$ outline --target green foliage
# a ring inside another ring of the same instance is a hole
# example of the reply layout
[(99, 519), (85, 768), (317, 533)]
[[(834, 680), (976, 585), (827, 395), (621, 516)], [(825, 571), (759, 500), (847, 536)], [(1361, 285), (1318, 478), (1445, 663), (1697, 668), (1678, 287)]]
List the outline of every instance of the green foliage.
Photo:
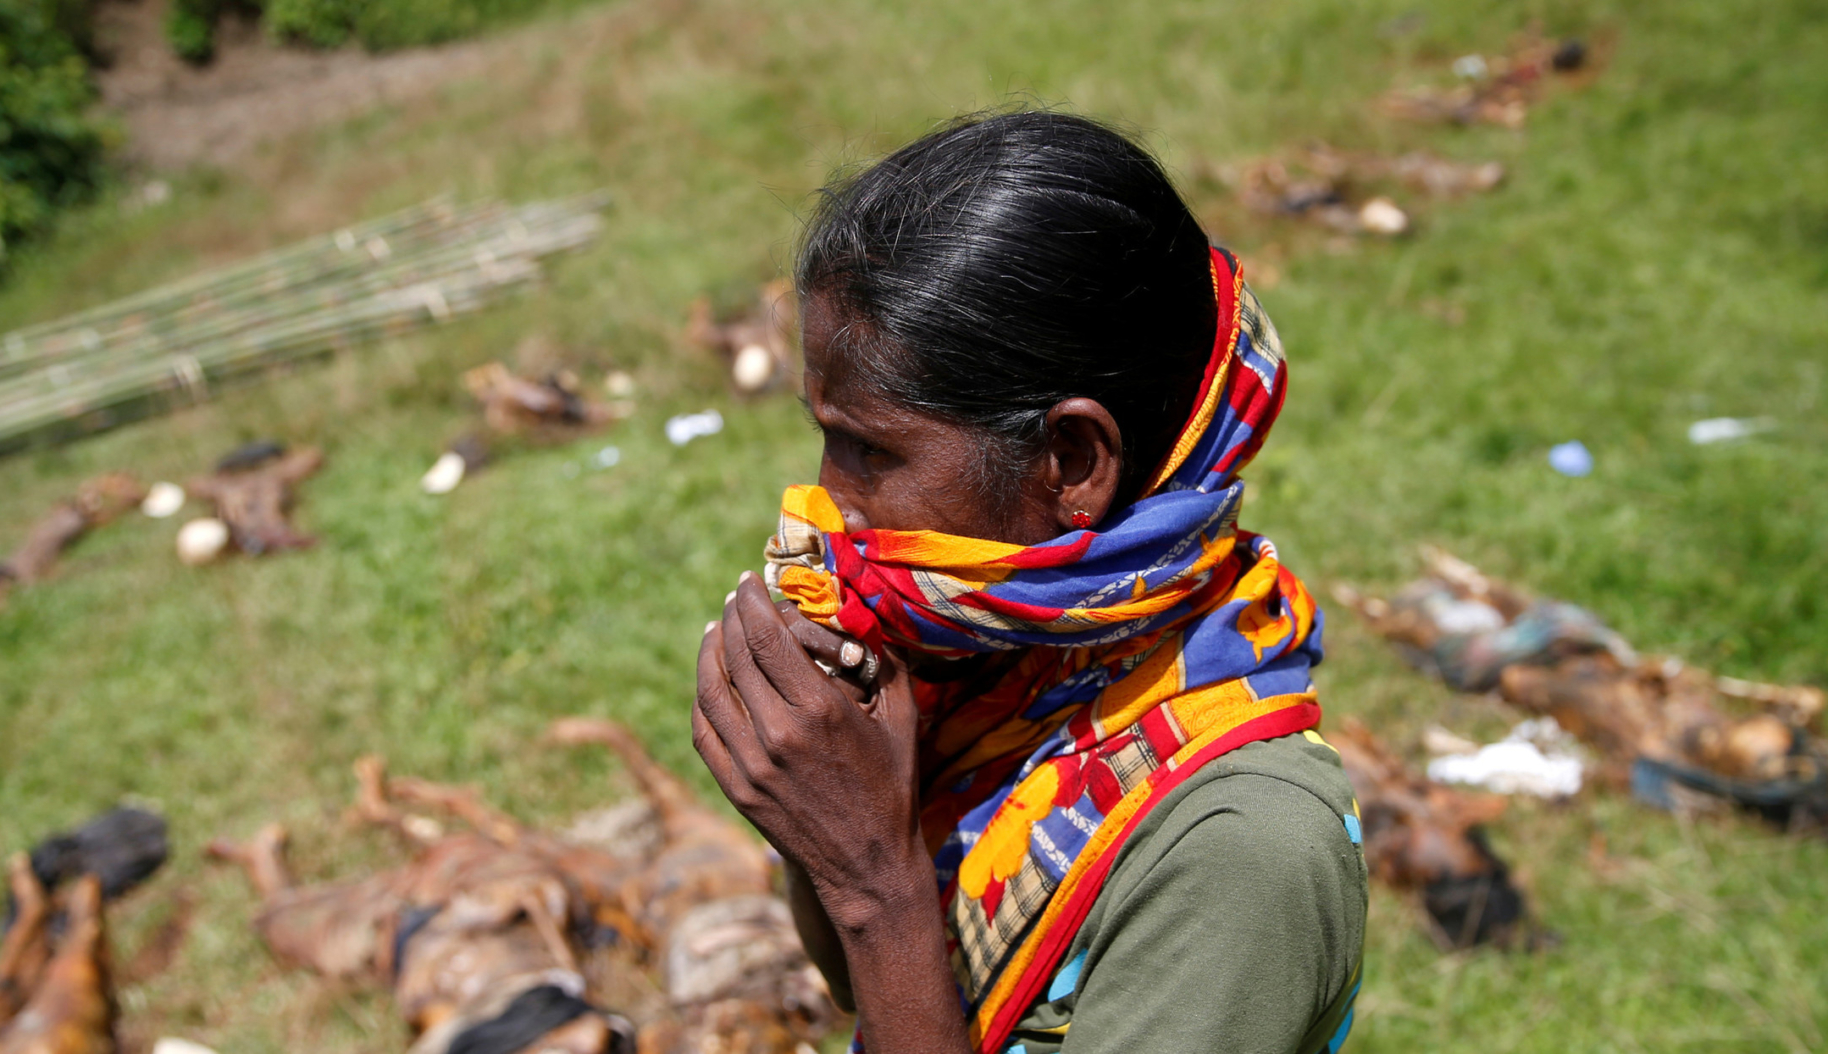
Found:
[(222, 6), (219, 0), (173, 0), (166, 14), (164, 29), (168, 42), (179, 56), (192, 63), (204, 63), (213, 58), (215, 24)]
[(345, 43), (352, 34), (357, 16), (364, 6), (376, 6), (360, 0), (266, 0), (263, 15), (265, 29), (275, 38), (322, 48), (333, 48)]
[[(522, 19), (539, 11), (573, 5), (579, 0), (245, 0), (245, 5), (259, 9), (265, 29), (275, 39), (308, 47), (335, 48), (354, 40), (373, 52), (439, 43), (470, 36), (486, 28)], [(175, 51), (192, 62), (206, 62), (212, 57), (215, 22), (226, 7), (225, 0), (175, 0), (167, 17), (166, 34)]]
[(44, 229), (57, 209), (81, 201), (102, 181), (105, 140), (101, 127), (88, 114), (94, 94), (80, 49), (87, 44), (86, 6), (58, 0), (0, 0), (0, 255), (7, 244)]
[(541, 0), (390, 0), (384, 3), (366, 3), (354, 28), (364, 47), (379, 50), (442, 42), (473, 34), (486, 24), (505, 22), (539, 7)]

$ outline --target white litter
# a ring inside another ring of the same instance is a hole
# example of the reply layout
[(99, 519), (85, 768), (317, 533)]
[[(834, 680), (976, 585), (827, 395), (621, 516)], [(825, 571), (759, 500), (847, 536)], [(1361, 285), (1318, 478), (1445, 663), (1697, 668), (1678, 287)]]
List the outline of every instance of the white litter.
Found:
[(183, 1039), (166, 1037), (159, 1039), (152, 1048), (152, 1054), (217, 1054), (211, 1048)]
[(1452, 65), (1453, 72), (1458, 76), (1465, 79), (1474, 80), (1483, 79), (1489, 71), (1488, 64), (1481, 54), (1468, 54), (1455, 60)]
[(170, 517), (179, 511), (186, 501), (186, 494), (182, 487), (173, 483), (160, 481), (153, 484), (149, 489), (146, 497), (141, 505), (142, 512), (149, 517), (162, 519)]
[(678, 415), (667, 420), (665, 424), (665, 433), (670, 442), (677, 446), (682, 446), (697, 438), (712, 435), (721, 431), (724, 425), (724, 421), (720, 413), (713, 408), (698, 413)]
[(620, 462), (622, 454), (618, 447), (611, 445), (600, 449), (592, 458), (592, 464), (599, 469), (606, 469), (614, 466)]
[(181, 561), (190, 566), (198, 566), (212, 561), (226, 548), (230, 539), (230, 533), (225, 523), (217, 518), (201, 518), (187, 522), (179, 531), (176, 541), (177, 552)]
[(419, 484), (425, 493), (433, 495), (441, 495), (449, 493), (457, 487), (466, 474), (467, 467), (463, 457), (458, 452), (445, 452), (424, 475)]
[(1359, 210), (1358, 217), (1360, 224), (1367, 230), (1376, 234), (1390, 236), (1403, 233), (1409, 227), (1409, 220), (1406, 213), (1388, 197), (1375, 197), (1365, 202)]
[(634, 378), (628, 372), (617, 370), (609, 373), (605, 379), (605, 389), (610, 395), (620, 398), (625, 398), (633, 394), (635, 390)]
[(1696, 421), (1688, 427), (1687, 434), (1690, 444), (1705, 445), (1742, 439), (1776, 428), (1776, 421), (1770, 417), (1752, 418), (1740, 418), (1722, 417)]
[(1474, 785), (1502, 794), (1527, 794), (1544, 798), (1559, 798), (1577, 793), (1582, 785), (1583, 762), (1573, 751), (1572, 741), (1550, 717), (1521, 722), (1503, 741), (1481, 747), (1476, 752), (1435, 758), (1427, 764), (1427, 777), (1438, 782)]
[(1552, 468), (1559, 473), (1571, 477), (1585, 477), (1594, 470), (1594, 458), (1588, 448), (1578, 440), (1571, 440), (1554, 446), (1548, 451), (1548, 461)]
[(749, 344), (740, 349), (735, 356), (732, 369), (733, 379), (738, 389), (745, 392), (756, 392), (766, 386), (774, 377), (777, 365), (774, 355), (766, 348), (759, 344)]

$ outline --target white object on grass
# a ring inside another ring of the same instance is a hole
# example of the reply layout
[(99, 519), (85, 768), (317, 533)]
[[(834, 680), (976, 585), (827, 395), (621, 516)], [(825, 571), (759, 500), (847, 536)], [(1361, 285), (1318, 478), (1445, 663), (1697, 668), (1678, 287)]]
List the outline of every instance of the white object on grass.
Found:
[(1776, 421), (1770, 417), (1750, 418), (1721, 417), (1696, 421), (1688, 427), (1687, 434), (1690, 444), (1704, 445), (1741, 439), (1776, 428)]
[(619, 463), (621, 459), (621, 452), (618, 447), (611, 445), (600, 449), (592, 458), (593, 465), (599, 469), (607, 469)]
[(1427, 777), (1437, 782), (1475, 785), (1502, 794), (1528, 794), (1549, 799), (1576, 794), (1582, 785), (1583, 763), (1574, 752), (1570, 738), (1551, 718), (1538, 718), (1518, 724), (1503, 741), (1479, 747), (1475, 753), (1438, 757), (1428, 762)]
[(182, 487), (173, 483), (162, 481), (153, 484), (149, 489), (146, 497), (141, 505), (141, 511), (149, 517), (162, 519), (170, 517), (179, 511), (186, 501), (186, 494)]
[(188, 522), (179, 530), (176, 541), (177, 552), (181, 561), (190, 566), (198, 566), (212, 561), (224, 551), (230, 541), (230, 533), (226, 524), (218, 518), (200, 518)]
[(166, 1037), (157, 1040), (152, 1049), (152, 1054), (217, 1054), (214, 1050), (203, 1045), (179, 1038)]
[(419, 484), (425, 493), (433, 495), (447, 494), (456, 488), (463, 479), (468, 468), (461, 454), (453, 451), (444, 453), (424, 475)]
[(777, 364), (774, 355), (760, 344), (749, 344), (741, 348), (736, 354), (732, 368), (733, 379), (738, 389), (747, 392), (755, 392), (766, 386), (773, 378), (776, 372)]
[(1465, 79), (1474, 80), (1484, 78), (1489, 71), (1488, 64), (1481, 54), (1469, 54), (1456, 59), (1451, 66), (1455, 75)]
[(1388, 197), (1375, 197), (1365, 202), (1359, 209), (1358, 218), (1361, 225), (1370, 232), (1388, 236), (1400, 234), (1407, 230), (1409, 223), (1408, 215)]
[(620, 398), (625, 398), (633, 394), (635, 387), (633, 376), (624, 371), (617, 370), (609, 373), (605, 379), (605, 388), (610, 395)]
[(1592, 472), (1594, 465), (1593, 455), (1580, 440), (1572, 440), (1552, 447), (1547, 456), (1552, 468), (1561, 474), (1572, 477), (1584, 477)]
[(708, 409), (698, 413), (678, 415), (667, 420), (665, 424), (665, 433), (670, 442), (677, 446), (682, 446), (697, 438), (712, 435), (721, 431), (724, 425), (723, 417), (716, 409)]

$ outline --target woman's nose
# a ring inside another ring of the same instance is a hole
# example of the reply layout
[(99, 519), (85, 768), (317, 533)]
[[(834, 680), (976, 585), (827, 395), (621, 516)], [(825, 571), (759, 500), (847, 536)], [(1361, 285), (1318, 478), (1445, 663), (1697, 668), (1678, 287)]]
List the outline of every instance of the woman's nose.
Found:
[(870, 519), (856, 495), (845, 486), (843, 473), (834, 471), (828, 460), (822, 463), (819, 482), (826, 490), (843, 517), (846, 533), (854, 533), (871, 528)]

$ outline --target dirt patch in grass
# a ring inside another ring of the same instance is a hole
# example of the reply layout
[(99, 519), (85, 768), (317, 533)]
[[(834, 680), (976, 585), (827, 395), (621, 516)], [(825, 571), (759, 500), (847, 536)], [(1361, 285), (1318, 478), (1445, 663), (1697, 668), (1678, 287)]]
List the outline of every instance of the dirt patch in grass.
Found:
[(324, 52), (288, 47), (270, 41), (252, 18), (230, 16), (219, 30), (216, 59), (205, 67), (190, 66), (175, 55), (161, 32), (169, 0), (111, 0), (96, 11), (98, 43), (109, 61), (97, 78), (105, 105), (118, 114), (127, 131), (126, 158), (153, 170), (179, 169), (196, 164), (223, 166), (239, 160), (264, 143), (350, 117), (374, 107), (419, 97), (450, 81), (480, 74), (512, 37), (373, 55), (353, 47)]

